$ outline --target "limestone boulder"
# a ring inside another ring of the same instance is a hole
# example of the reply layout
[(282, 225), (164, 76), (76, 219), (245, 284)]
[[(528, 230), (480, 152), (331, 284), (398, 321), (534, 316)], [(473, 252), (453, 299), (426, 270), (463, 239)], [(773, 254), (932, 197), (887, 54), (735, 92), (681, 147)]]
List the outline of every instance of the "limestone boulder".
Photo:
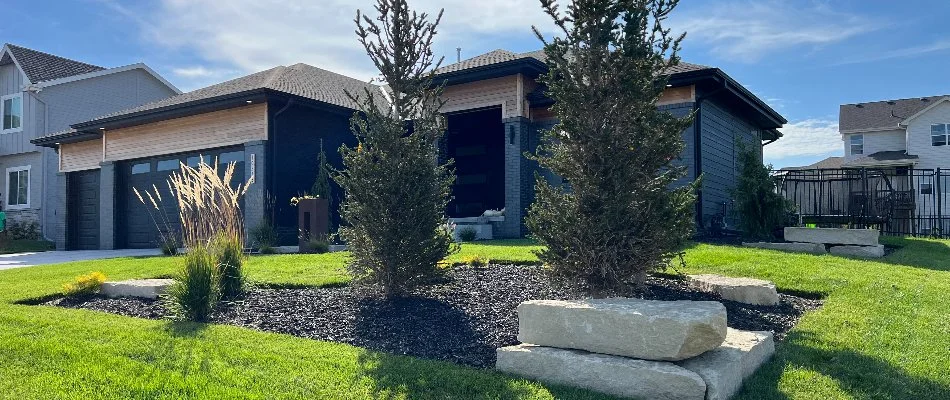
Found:
[(815, 228), (787, 227), (783, 229), (785, 241), (793, 242), (848, 245), (874, 246), (879, 244), (880, 231), (873, 229), (856, 229), (834, 228)]
[(100, 288), (100, 294), (110, 297), (135, 297), (155, 299), (165, 292), (175, 281), (171, 279), (140, 279), (134, 280), (104, 282)]
[(584, 350), (591, 352), (650, 360), (676, 361), (696, 356), (719, 346), (726, 337), (726, 308), (718, 301), (662, 301), (620, 298), (569, 301), (555, 300), (531, 300), (518, 305), (519, 327), (518, 341), (544, 346)]
[(526, 344), (497, 349), (496, 369), (501, 371), (546, 382), (588, 389), (616, 396), (640, 399), (677, 400), (701, 400), (705, 397), (706, 386), (700, 375), (669, 362), (643, 360)]
[(832, 246), (830, 249), (830, 253), (835, 255), (856, 257), (865, 258), (880, 258), (885, 256), (885, 249), (883, 245), (867, 246), (852, 246), (846, 245), (844, 246)]
[(725, 400), (731, 398), (741, 387), (744, 380), (750, 376), (763, 364), (771, 358), (775, 351), (772, 332), (756, 332), (742, 331), (729, 328), (726, 339), (720, 347), (697, 357), (676, 363), (682, 367), (694, 372), (701, 376), (706, 385), (706, 400)]
[(777, 305), (780, 300), (774, 283), (770, 281), (748, 278), (736, 278), (710, 274), (702, 275), (689, 275), (690, 286), (703, 291), (719, 294), (724, 299), (754, 305)]
[(807, 253), (812, 254), (826, 254), (827, 252), (824, 244), (808, 243), (791, 243), (753, 242), (744, 242), (742, 246), (757, 248), (783, 251)]

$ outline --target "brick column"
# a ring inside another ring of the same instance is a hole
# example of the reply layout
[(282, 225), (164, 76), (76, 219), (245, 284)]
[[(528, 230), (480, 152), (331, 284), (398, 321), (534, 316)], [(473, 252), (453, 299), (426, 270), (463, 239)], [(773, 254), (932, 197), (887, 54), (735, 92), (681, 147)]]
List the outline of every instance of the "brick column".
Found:
[(100, 249), (109, 250), (116, 248), (116, 240), (115, 233), (116, 227), (115, 218), (116, 192), (115, 188), (116, 184), (116, 163), (112, 161), (100, 162), (100, 208), (99, 212), (100, 226)]
[(523, 221), (527, 208), (532, 200), (534, 191), (532, 162), (525, 158), (524, 153), (530, 150), (531, 125), (527, 118), (521, 116), (503, 119), (505, 135), (505, 218), (498, 236), (504, 238), (516, 238), (524, 236), (526, 229)]
[(248, 235), (249, 231), (264, 221), (265, 216), (266, 184), (266, 141), (255, 141), (244, 143), (245, 162), (244, 160), (245, 182), (253, 177), (254, 181), (248, 188), (244, 200), (244, 208), (245, 234)]

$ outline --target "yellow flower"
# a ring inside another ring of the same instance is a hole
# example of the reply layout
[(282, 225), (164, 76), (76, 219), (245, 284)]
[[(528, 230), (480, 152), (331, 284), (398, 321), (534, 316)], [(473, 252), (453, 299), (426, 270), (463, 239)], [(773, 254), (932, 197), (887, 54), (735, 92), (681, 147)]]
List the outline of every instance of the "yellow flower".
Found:
[(356, 150), (357, 150), (358, 153), (362, 152), (362, 143), (359, 143)]

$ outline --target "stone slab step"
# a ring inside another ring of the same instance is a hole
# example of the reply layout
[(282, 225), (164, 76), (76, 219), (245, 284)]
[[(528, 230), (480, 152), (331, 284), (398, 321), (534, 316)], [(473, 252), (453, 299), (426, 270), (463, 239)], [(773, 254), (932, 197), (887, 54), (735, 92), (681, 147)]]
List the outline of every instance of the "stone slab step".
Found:
[(754, 305), (775, 305), (779, 303), (780, 299), (774, 283), (770, 281), (748, 278), (737, 278), (711, 274), (703, 274), (701, 275), (689, 275), (690, 286), (706, 292), (717, 293), (724, 299)]
[(669, 362), (652, 361), (526, 344), (497, 349), (496, 369), (505, 372), (546, 382), (588, 389), (616, 396), (640, 399), (677, 400), (699, 400), (704, 398), (706, 391), (706, 385), (700, 375)]
[(700, 375), (706, 384), (706, 400), (725, 400), (731, 398), (741, 387), (744, 380), (750, 376), (763, 364), (771, 358), (775, 351), (775, 347), (772, 333), (767, 331), (759, 332), (743, 331), (729, 328), (725, 342), (718, 348), (691, 359), (678, 362), (677, 364)]
[(100, 288), (100, 294), (113, 298), (122, 297), (136, 297), (154, 299), (165, 293), (169, 286), (175, 282), (171, 279), (140, 279), (134, 280), (104, 282)]
[(799, 252), (813, 254), (826, 254), (827, 252), (824, 244), (806, 243), (783, 243), (761, 242), (745, 242), (741, 244), (746, 247), (775, 250), (793, 252)]
[(584, 350), (590, 352), (651, 360), (676, 361), (696, 356), (719, 346), (726, 337), (726, 308), (718, 301), (662, 301), (620, 298), (565, 301), (559, 300), (534, 300), (521, 303), (518, 307), (520, 342), (552, 347)]
[(858, 246), (844, 245), (842, 246), (832, 246), (829, 251), (831, 254), (843, 256), (848, 256), (864, 258), (880, 258), (885, 256), (885, 249), (883, 245), (867, 246)]
[(856, 229), (834, 228), (815, 228), (788, 227), (784, 228), (785, 241), (795, 242), (827, 244), (850, 245), (873, 246), (879, 244), (880, 231), (873, 229)]

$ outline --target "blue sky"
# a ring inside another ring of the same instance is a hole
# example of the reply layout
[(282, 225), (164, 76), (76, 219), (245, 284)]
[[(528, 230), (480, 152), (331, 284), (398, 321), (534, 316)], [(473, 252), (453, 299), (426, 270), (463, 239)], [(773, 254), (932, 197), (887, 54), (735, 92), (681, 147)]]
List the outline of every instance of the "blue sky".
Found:
[[(682, 0), (668, 24), (677, 31), (688, 31), (682, 55), (686, 61), (719, 67), (788, 118), (784, 138), (766, 148), (767, 161), (778, 167), (807, 164), (843, 152), (837, 129), (838, 105), (847, 103), (946, 94), (950, 94), (950, 36), (947, 31), (950, 1), (804, 0)], [(367, 80), (374, 72), (354, 37), (352, 19), (357, 8), (370, 9), (372, 0), (240, 0), (218, 1), (12, 0), (4, 3), (4, 24), (0, 24), (0, 40), (107, 67), (145, 62), (185, 91), (277, 65), (303, 62)], [(431, 13), (446, 8), (436, 50), (453, 61), (456, 47), (462, 47), (463, 59), (498, 47), (521, 52), (540, 47), (530, 30), (532, 24), (550, 33), (550, 23), (535, 0), (414, 0), (411, 6)]]

